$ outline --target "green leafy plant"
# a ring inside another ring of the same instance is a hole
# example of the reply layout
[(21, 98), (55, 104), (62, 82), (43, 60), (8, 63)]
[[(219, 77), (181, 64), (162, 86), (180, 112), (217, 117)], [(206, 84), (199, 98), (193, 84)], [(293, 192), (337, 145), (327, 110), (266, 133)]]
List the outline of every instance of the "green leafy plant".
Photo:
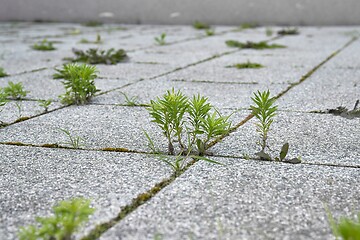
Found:
[[(265, 152), (265, 149), (269, 147), (267, 143), (268, 135), (271, 125), (274, 121), (274, 117), (276, 114), (277, 108), (278, 107), (274, 105), (275, 99), (270, 97), (270, 91), (268, 90), (262, 92), (258, 91), (254, 93), (254, 97), (251, 98), (254, 103), (254, 105), (249, 106), (252, 110), (252, 114), (258, 119), (258, 123), (256, 123), (256, 130), (260, 135), (260, 140), (258, 143), (261, 147), (260, 151), (255, 154), (261, 158), (259, 159), (267, 160), (271, 161), (272, 159), (271, 155)], [(291, 163), (301, 163), (301, 158), (286, 159), (289, 147), (289, 143), (285, 143), (282, 147), (279, 156), (274, 159), (275, 161), (279, 161)]]
[(46, 39), (43, 40), (31, 46), (34, 50), (45, 51), (51, 51), (57, 49), (53, 46), (53, 42), (49, 41)]
[(23, 111), (22, 106), (20, 103), (16, 102), (15, 103), (16, 108), (17, 106), (18, 114), (18, 115), (19, 120), (22, 116), (22, 109)]
[(344, 240), (360, 240), (360, 211), (354, 219), (346, 217), (342, 217), (337, 221), (336, 221), (328, 208), (326, 206), (326, 209), (331, 228), (334, 236), (338, 239), (340, 238)]
[(156, 123), (161, 129), (167, 140), (168, 144), (168, 151), (171, 155), (175, 155), (175, 150), (174, 146), (176, 141), (180, 149), (179, 151), (180, 155), (190, 153), (196, 146), (197, 154), (201, 156), (204, 155), (210, 141), (215, 139), (220, 136), (228, 133), (231, 124), (228, 122), (229, 116), (222, 116), (208, 103), (208, 99), (199, 95), (195, 96), (195, 94), (191, 100), (180, 91), (176, 92), (173, 88), (170, 92), (169, 89), (166, 94), (161, 98), (157, 98), (156, 100), (151, 100), (150, 105), (147, 109), (152, 117), (152, 122)]
[(193, 24), (193, 26), (194, 28), (200, 30), (207, 29), (211, 28), (209, 27), (211, 26), (203, 22), (197, 21), (196, 20)]
[(126, 105), (129, 106), (137, 106), (139, 105), (138, 101), (138, 97), (135, 96), (131, 97), (130, 97), (126, 94), (122, 92), (119, 92), (125, 97)]
[(25, 91), (21, 82), (17, 83), (16, 84), (10, 81), (9, 81), (7, 86), (2, 89), (3, 93), (6, 97), (8, 97), (12, 99), (19, 100), (24, 98), (24, 96), (25, 98), (28, 92), (29, 94), (29, 91)]
[(47, 112), (50, 105), (51, 105), (52, 101), (52, 99), (47, 99), (49, 100), (38, 100), (39, 106), (44, 108), (44, 111)]
[(62, 144), (68, 145), (76, 149), (78, 149), (86, 145), (82, 142), (84, 142), (84, 139), (78, 136), (72, 136), (69, 130), (59, 128), (60, 132), (61, 130), (68, 138), (69, 140), (70, 141), (61, 143)]
[(84, 64), (80, 65), (76, 64), (67, 64), (63, 66), (63, 69), (55, 70), (59, 72), (53, 76), (56, 78), (64, 78), (63, 83), (66, 89), (66, 93), (59, 96), (62, 103), (67, 104), (84, 104), (88, 102), (95, 93), (99, 91), (95, 85), (94, 80), (97, 76), (97, 71), (96, 67)]
[(225, 67), (229, 68), (246, 69), (254, 69), (263, 68), (264, 66), (262, 64), (250, 62), (251, 61), (248, 61), (244, 63), (239, 63), (227, 66)]
[(72, 49), (73, 53), (77, 56), (74, 58), (65, 58), (65, 60), (68, 60), (74, 62), (82, 62), (90, 64), (116, 64), (116, 63), (125, 61), (127, 59), (127, 55), (125, 51), (122, 49), (116, 50), (112, 48), (107, 50), (100, 50), (95, 48), (91, 48), (85, 51), (77, 49)]
[(166, 33), (162, 33), (159, 37), (155, 37), (154, 39), (157, 44), (161, 46), (166, 45), (166, 39), (165, 41), (166, 35)]
[(276, 114), (277, 106), (274, 106), (275, 99), (271, 98), (270, 97), (270, 90), (266, 91), (254, 93), (254, 97), (251, 98), (252, 100), (255, 104), (250, 106), (252, 110), (252, 114), (258, 119), (259, 123), (256, 123), (256, 127), (257, 127), (256, 131), (259, 132), (261, 140), (261, 141), (257, 143), (261, 146), (261, 153), (265, 153), (265, 149), (267, 146), (268, 132), (269, 134), (270, 127), (273, 122), (273, 118)]
[(273, 44), (269, 45), (266, 41), (256, 42), (248, 41), (244, 43), (234, 40), (228, 40), (225, 42), (227, 46), (231, 47), (235, 47), (243, 49), (255, 49), (260, 50), (267, 49), (284, 48), (287, 46), (277, 44)]
[(104, 42), (102, 40), (100, 34), (97, 34), (96, 36), (96, 40), (92, 41), (85, 39), (84, 38), (80, 40), (80, 43), (85, 44), (100, 44)]
[(294, 27), (295, 28), (288, 27), (290, 28), (285, 28), (278, 31), (277, 34), (280, 35), (298, 35), (299, 33), (298, 29)]
[(39, 239), (50, 240), (69, 240), (74, 239), (73, 234), (85, 223), (89, 220), (89, 216), (94, 213), (95, 209), (90, 206), (90, 201), (82, 198), (76, 198), (71, 200), (58, 202), (60, 203), (53, 207), (54, 216), (46, 217), (36, 217), (37, 224), (24, 227), (20, 228), (18, 235), (20, 240), (35, 240)]
[(215, 30), (210, 28), (206, 29), (205, 30), (205, 34), (208, 36), (213, 36), (215, 34)]
[(5, 72), (4, 68), (0, 67), (0, 78), (8, 76), (9, 75)]

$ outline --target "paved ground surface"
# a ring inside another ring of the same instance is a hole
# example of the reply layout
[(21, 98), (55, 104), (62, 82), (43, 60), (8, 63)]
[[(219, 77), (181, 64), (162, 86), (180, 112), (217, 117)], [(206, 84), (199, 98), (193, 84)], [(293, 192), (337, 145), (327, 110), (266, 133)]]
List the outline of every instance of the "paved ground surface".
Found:
[[(29, 94), (22, 101), (11, 101), (1, 109), (0, 118), (4, 126), (0, 130), (0, 239), (16, 239), (17, 228), (34, 222), (34, 216), (47, 216), (56, 202), (78, 196), (90, 198), (96, 211), (88, 223), (79, 234), (78, 238), (86, 235), (99, 224), (109, 222), (128, 205), (134, 210), (101, 235), (100, 239), (330, 239), (332, 236), (324, 206), (327, 205), (335, 217), (360, 211), (360, 118), (346, 118), (322, 112), (342, 106), (352, 110), (360, 95), (360, 41), (355, 38), (359, 33), (360, 27), (299, 27), (300, 34), (293, 36), (276, 36), (277, 27), (272, 27), (273, 36), (265, 35), (269, 28), (241, 29), (234, 27), (215, 27), (215, 36), (206, 36), (205, 32), (188, 26), (142, 26), (107, 25), (96, 27), (67, 24), (0, 23), (0, 64), (10, 76), (0, 79), (0, 87), (5, 87), (10, 82), (22, 82)], [(223, 113), (235, 112), (231, 118), (234, 126), (243, 121), (236, 130), (210, 149), (212, 159), (225, 164), (220, 166), (199, 161), (192, 165), (179, 176), (174, 177), (171, 168), (151, 153), (142, 129), (150, 133), (160, 149), (166, 153), (166, 145), (159, 128), (152, 123), (145, 106), (128, 107), (123, 93), (130, 97), (137, 97), (138, 104), (147, 104), (152, 99), (163, 94), (173, 87), (189, 95), (200, 93), (208, 97), (211, 103)], [(124, 48), (128, 53), (129, 61), (115, 65), (98, 65), (100, 77), (95, 82), (100, 91), (90, 104), (79, 106), (63, 106), (57, 97), (65, 91), (61, 81), (52, 79), (55, 67), (61, 67), (65, 57), (72, 57), (72, 47), (87, 49), (91, 47), (108, 48)], [(285, 141), (290, 143), (289, 157), (301, 156), (302, 164), (293, 164), (253, 160), (258, 149), (254, 118), (249, 119), (252, 92), (267, 89), (276, 97), (279, 110), (269, 136), (269, 144), (275, 152)], [(287, 48), (266, 50), (236, 49), (226, 46), (225, 41), (230, 39), (242, 41), (266, 41), (286, 45)], [(67, 129), (74, 135), (82, 137), (85, 143), (81, 150), (44, 147), (45, 143), (63, 145), (68, 140), (60, 128)], [(56, 51), (45, 52), (32, 50), (29, 46), (45, 38), (55, 42)], [(266, 66), (260, 69), (234, 69), (225, 66), (250, 60)], [(134, 206), (133, 199), (155, 189), (160, 190), (140, 206)], [(102, 36), (103, 44), (80, 44), (81, 39), (95, 40), (98, 33)], [(167, 34), (165, 46), (158, 46), (153, 39), (163, 32)], [(54, 99), (47, 112), (36, 101)], [(103, 151), (107, 148), (121, 148), (126, 152)]]

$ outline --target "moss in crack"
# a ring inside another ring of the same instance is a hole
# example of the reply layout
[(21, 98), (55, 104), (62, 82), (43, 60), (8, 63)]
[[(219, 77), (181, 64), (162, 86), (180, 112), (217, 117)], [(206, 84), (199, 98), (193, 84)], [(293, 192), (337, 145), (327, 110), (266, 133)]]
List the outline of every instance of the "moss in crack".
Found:
[(127, 149), (128, 148), (112, 148), (109, 147), (105, 148), (101, 148), (101, 151), (105, 151), (118, 152), (135, 152), (135, 151)]
[(225, 42), (227, 46), (232, 47), (236, 47), (242, 49), (254, 49), (258, 50), (269, 49), (282, 48), (286, 48), (286, 46), (278, 44), (269, 44), (265, 41), (257, 42), (248, 41), (244, 43), (245, 42), (241, 42), (234, 40), (228, 40)]
[(239, 63), (231, 65), (226, 66), (226, 68), (230, 68), (243, 69), (257, 69), (265, 67), (265, 66), (261, 64), (248, 61), (247, 62), (241, 63)]
[(26, 117), (21, 117), (14, 121), (14, 123), (18, 123), (24, 121), (29, 120), (31, 117), (24, 116)]
[(287, 35), (298, 35), (299, 33), (298, 28), (294, 27), (293, 28), (291, 27), (287, 27), (289, 28), (285, 28), (278, 31), (277, 34), (282, 36)]

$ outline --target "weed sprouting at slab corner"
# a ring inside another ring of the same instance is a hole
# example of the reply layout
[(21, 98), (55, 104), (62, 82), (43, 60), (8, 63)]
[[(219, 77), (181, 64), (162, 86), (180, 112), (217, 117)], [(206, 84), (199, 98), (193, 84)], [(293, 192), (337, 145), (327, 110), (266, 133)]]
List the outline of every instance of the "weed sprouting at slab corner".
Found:
[(61, 201), (55, 206), (53, 208), (54, 215), (49, 217), (36, 217), (37, 225), (29, 225), (29, 226), (20, 228), (18, 235), (20, 240), (45, 239), (67, 240), (74, 239), (73, 235), (77, 232), (79, 228), (89, 220), (89, 216), (94, 213), (95, 209), (90, 206), (90, 200), (82, 198), (76, 198), (66, 201)]
[(53, 42), (49, 41), (46, 39), (43, 40), (39, 42), (38, 42), (31, 46), (32, 49), (40, 51), (52, 51), (57, 49), (53, 46)]
[(266, 41), (256, 42), (249, 41), (245, 42), (245, 43), (234, 40), (228, 40), (225, 42), (227, 46), (232, 47), (236, 47), (242, 49), (254, 49), (258, 50), (269, 49), (282, 48), (286, 48), (286, 46), (277, 44), (273, 44), (269, 45)]
[(22, 82), (16, 83), (16, 84), (11, 81), (9, 81), (7, 86), (2, 89), (1, 90), (4, 97), (16, 100), (24, 99), (29, 91), (25, 91), (23, 87)]
[(91, 48), (85, 51), (77, 49), (72, 49), (72, 50), (76, 57), (74, 58), (66, 58), (64, 59), (73, 62), (81, 62), (89, 64), (108, 64), (108, 65), (126, 61), (128, 57), (125, 51), (126, 50), (120, 49), (116, 50), (112, 48), (107, 50), (102, 50), (95, 48)]
[(159, 36), (154, 38), (155, 42), (159, 45), (161, 46), (166, 45), (166, 39), (165, 41), (166, 35), (166, 33), (163, 33)]
[(97, 76), (97, 70), (95, 66), (87, 65), (85, 64), (79, 65), (75, 63), (72, 63), (63, 65), (63, 69), (56, 69), (57, 73), (52, 76), (57, 79), (61, 78), (65, 79), (62, 82), (66, 90), (65, 94), (59, 96), (62, 103), (67, 104), (84, 104), (88, 102), (93, 96), (96, 92), (101, 91), (96, 88), (94, 81)]
[(2, 78), (7, 76), (9, 75), (5, 72), (4, 68), (0, 67), (0, 78)]

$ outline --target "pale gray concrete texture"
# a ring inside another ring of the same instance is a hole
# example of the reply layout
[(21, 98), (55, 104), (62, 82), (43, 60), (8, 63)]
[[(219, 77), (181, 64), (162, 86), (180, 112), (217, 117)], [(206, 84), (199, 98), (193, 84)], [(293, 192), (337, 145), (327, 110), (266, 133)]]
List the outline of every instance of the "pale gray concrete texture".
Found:
[(0, 5), (0, 21), (23, 20), (32, 21), (36, 20), (45, 21), (77, 22), (86, 21), (99, 21), (123, 23), (150, 24), (190, 24), (197, 20), (207, 22), (211, 24), (240, 24), (246, 22), (252, 22), (262, 24), (301, 25), (337, 25), (360, 24), (360, 17), (359, 13), (360, 5), (359, 1), (355, 0), (318, 0), (314, 1), (310, 0), (274, 0), (270, 2), (267, 0), (253, 0), (249, 1), (243, 0), (225, 0), (221, 1), (211, 0), (196, 0), (198, 1), (186, 0), (179, 1), (171, 0), (155, 0), (151, 1), (141, 0), (83, 0), (74, 2), (70, 0), (57, 1), (53, 0), (1, 0)]
[[(335, 217), (349, 216), (360, 211), (360, 144), (360, 118), (349, 119), (327, 113), (327, 110), (343, 106), (351, 110), (360, 96), (360, 68), (358, 56), (360, 52), (359, 27), (299, 27), (299, 35), (279, 36), (275, 33), (282, 28), (275, 26), (241, 29), (237, 26), (213, 26), (216, 35), (207, 36), (204, 30), (196, 30), (189, 26), (107, 24), (97, 27), (86, 27), (77, 23), (38, 23), (21, 22), (0, 24), (0, 66), (10, 75), (0, 79), (0, 89), (11, 83), (22, 83), (28, 94), (23, 100), (10, 100), (0, 111), (0, 239), (15, 239), (20, 226), (35, 223), (35, 216), (49, 216), (52, 206), (59, 201), (81, 196), (89, 198), (96, 211), (74, 239), (79, 239), (104, 222), (108, 224), (126, 207), (134, 210), (100, 235), (101, 239), (333, 239), (325, 208), (327, 205)], [(179, 176), (173, 175), (173, 169), (162, 160), (174, 161), (174, 156), (167, 155), (167, 142), (160, 128), (152, 122), (146, 107), (150, 101), (165, 94), (171, 87), (187, 95), (202, 94), (223, 115), (231, 115), (230, 122), (239, 127), (206, 151), (206, 157), (224, 164), (220, 165), (197, 161)], [(129, 56), (128, 61), (114, 65), (95, 65), (99, 71), (95, 84), (100, 90), (87, 105), (68, 105), (61, 104), (59, 96), (65, 92), (61, 79), (53, 79), (52, 75), (67, 62), (64, 58), (73, 56), (72, 48), (86, 49), (95, 47), (101, 49), (124, 48)], [(277, 157), (284, 142), (290, 143), (288, 158), (301, 157), (301, 164), (260, 161), (255, 154), (260, 150), (255, 118), (249, 119), (252, 93), (269, 89), (277, 98), (278, 112), (271, 127), (268, 140), (270, 155)], [(286, 48), (261, 50), (232, 48), (225, 45), (226, 40), (250, 41), (283, 44)], [(51, 52), (34, 51), (31, 45), (45, 38), (53, 42), (57, 49)], [(235, 69), (227, 66), (248, 61), (264, 64), (264, 69)], [(72, 136), (82, 138), (80, 149), (73, 149), (68, 136), (59, 129), (67, 129)], [(132, 201), (154, 189), (159, 192), (150, 195), (150, 200), (137, 207)], [(162, 156), (153, 155), (144, 131), (149, 134)], [(167, 32), (166, 44), (160, 47), (153, 38)], [(81, 39), (94, 40), (101, 34), (102, 44), (82, 44)], [(39, 105), (38, 100), (53, 100), (47, 111)], [(137, 106), (129, 106), (129, 99), (133, 99)]]

